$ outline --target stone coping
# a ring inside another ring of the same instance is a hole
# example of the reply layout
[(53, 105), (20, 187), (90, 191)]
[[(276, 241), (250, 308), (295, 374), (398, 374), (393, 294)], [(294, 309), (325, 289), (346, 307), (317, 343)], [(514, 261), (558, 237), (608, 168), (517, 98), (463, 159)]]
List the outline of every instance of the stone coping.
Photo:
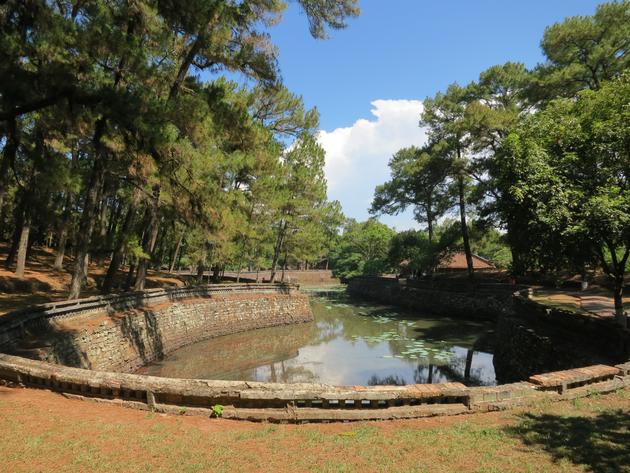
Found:
[[(615, 367), (603, 365), (532, 376), (529, 381), (489, 387), (467, 387), (460, 383), (428, 384), (397, 386), (338, 386), (310, 383), (294, 384), (167, 378), (73, 368), (0, 353), (0, 379), (11, 385), (50, 389), (72, 397), (88, 398), (125, 406), (162, 412), (210, 415), (214, 405), (224, 406), (223, 417), (257, 421), (302, 422), (377, 420), (461, 414), (503, 409), (547, 399), (570, 399), (600, 392), (606, 392), (630, 386), (630, 370), (627, 363)], [(167, 301), (234, 292), (265, 293), (291, 293), (300, 289), (296, 285), (240, 284), (150, 290), (137, 293), (88, 298), (79, 300), (48, 304), (10, 314), (0, 321), (0, 331), (24, 323), (24, 319), (47, 317), (61, 317), (103, 310), (112, 311)]]

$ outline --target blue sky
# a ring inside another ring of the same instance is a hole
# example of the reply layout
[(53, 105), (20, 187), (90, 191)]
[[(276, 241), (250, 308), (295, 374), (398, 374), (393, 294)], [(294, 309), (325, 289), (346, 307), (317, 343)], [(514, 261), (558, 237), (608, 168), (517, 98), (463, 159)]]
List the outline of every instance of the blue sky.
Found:
[[(422, 99), (444, 89), (452, 82), (466, 83), (477, 78), (479, 73), (490, 66), (512, 60), (533, 66), (543, 60), (539, 46), (545, 27), (572, 15), (592, 15), (598, 2), (589, 0), (530, 0), (524, 1), (494, 0), (361, 0), (362, 15), (351, 22), (346, 30), (332, 32), (330, 40), (313, 40), (308, 33), (306, 18), (293, 3), (286, 13), (283, 22), (271, 30), (273, 41), (279, 48), (282, 78), (289, 89), (302, 95), (307, 106), (318, 106), (321, 118), (321, 143), (327, 150), (327, 172), (330, 198), (340, 200), (347, 215), (361, 220), (366, 218), (374, 187), (388, 179), (387, 161), (398, 148), (412, 144), (422, 144), (424, 133), (417, 126)], [(400, 229), (416, 227), (409, 213), (398, 217), (385, 217), (381, 220)]]

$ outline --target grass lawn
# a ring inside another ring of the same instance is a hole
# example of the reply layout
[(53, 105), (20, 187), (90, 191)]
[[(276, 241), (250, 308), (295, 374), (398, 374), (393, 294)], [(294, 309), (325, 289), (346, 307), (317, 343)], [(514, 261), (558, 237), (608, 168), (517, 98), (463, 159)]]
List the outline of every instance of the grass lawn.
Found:
[(15, 472), (75, 471), (80, 472), (342, 472), (596, 472), (611, 473), (630, 472), (630, 390), (570, 402), (548, 403), (532, 408), (508, 412), (406, 421), (336, 424), (284, 425), (258, 424), (184, 416), (165, 416), (86, 401), (71, 400), (46, 391), (0, 388), (0, 471)]

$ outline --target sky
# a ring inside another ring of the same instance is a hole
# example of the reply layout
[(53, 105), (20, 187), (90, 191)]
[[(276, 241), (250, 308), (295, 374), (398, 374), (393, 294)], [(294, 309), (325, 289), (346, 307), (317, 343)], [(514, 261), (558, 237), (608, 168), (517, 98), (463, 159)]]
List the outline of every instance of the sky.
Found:
[[(599, 1), (583, 0), (360, 0), (362, 16), (350, 21), (347, 30), (333, 31), (329, 40), (316, 40), (309, 36), (307, 18), (292, 1), (282, 22), (271, 30), (272, 39), (279, 49), (279, 63), (283, 81), (292, 92), (302, 95), (307, 107), (316, 106), (320, 113), (319, 141), (326, 151), (326, 171), (329, 198), (339, 200), (346, 215), (362, 221), (367, 218), (375, 186), (389, 179), (388, 160), (401, 147), (423, 144), (427, 136), (418, 124), (423, 99), (445, 89), (452, 82), (465, 84), (478, 78), (480, 72), (493, 65), (517, 60), (531, 67), (544, 60), (539, 45), (546, 27), (569, 16), (593, 14)], [(410, 211), (402, 215), (378, 219), (401, 230), (418, 227)]]

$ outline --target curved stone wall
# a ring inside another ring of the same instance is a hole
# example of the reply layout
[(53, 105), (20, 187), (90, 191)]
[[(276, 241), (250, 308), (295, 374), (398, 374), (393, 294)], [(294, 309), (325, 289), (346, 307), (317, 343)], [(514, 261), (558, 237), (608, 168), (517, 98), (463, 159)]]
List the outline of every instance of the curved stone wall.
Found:
[(403, 282), (393, 278), (371, 277), (357, 277), (349, 281), (347, 290), (349, 294), (374, 300), (384, 303), (412, 309), (423, 310), (455, 317), (461, 316), (466, 318), (495, 319), (506, 311), (506, 301), (510, 300), (513, 294), (518, 288), (514, 286), (501, 284), (463, 284), (459, 282), (442, 282), (419, 280), (407, 280)]
[(260, 328), (311, 321), (313, 320), (307, 296), (300, 293), (296, 285), (251, 285), (225, 285), (153, 290), (137, 294), (85, 299), (77, 301), (50, 304), (37, 310), (11, 314), (0, 320), (0, 334), (5, 334), (0, 351), (67, 366), (103, 371), (130, 372), (164, 356), (183, 346), (213, 337)]
[[(630, 386), (630, 363), (613, 366), (600, 365), (533, 376), (527, 381), (493, 387), (467, 387), (459, 383), (431, 385), (385, 386), (332, 386), (320, 384), (292, 384), (162, 378), (117, 372), (127, 370), (186, 344), (205, 338), (258, 327), (299, 322), (312, 319), (307, 297), (301, 294), (296, 286), (248, 284), (211, 286), (170, 290), (156, 290), (47, 305), (11, 314), (0, 319), (0, 351), (23, 351), (33, 358), (63, 361), (77, 368), (9, 354), (0, 354), (0, 380), (13, 385), (48, 388), (71, 396), (77, 396), (162, 412), (211, 415), (213, 406), (222, 404), (224, 418), (290, 422), (345, 420), (373, 420), (459, 414), (502, 409), (546, 399), (569, 399)], [(29, 345), (30, 337), (52, 332), (50, 343), (37, 347)], [(77, 357), (69, 355), (66, 345), (71, 345)]]

